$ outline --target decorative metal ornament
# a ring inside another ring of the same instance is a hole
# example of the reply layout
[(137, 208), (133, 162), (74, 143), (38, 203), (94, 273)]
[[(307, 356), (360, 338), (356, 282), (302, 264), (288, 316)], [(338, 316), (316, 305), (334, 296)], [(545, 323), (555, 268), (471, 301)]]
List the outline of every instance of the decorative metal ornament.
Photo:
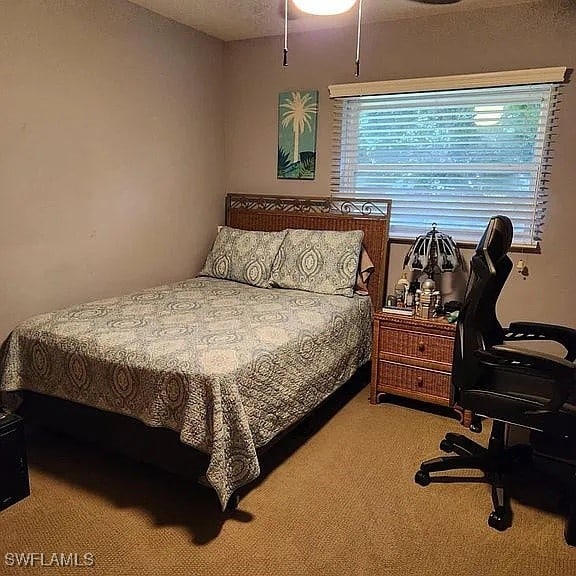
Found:
[(337, 213), (362, 217), (375, 217), (389, 216), (391, 209), (391, 201), (382, 199), (376, 202), (361, 200), (354, 198), (310, 197), (304, 197), (298, 198), (282, 196), (276, 196), (229, 194), (226, 200), (226, 210), (234, 209), (239, 210), (258, 210), (264, 212), (274, 211), (287, 212), (298, 212), (314, 214), (330, 214)]

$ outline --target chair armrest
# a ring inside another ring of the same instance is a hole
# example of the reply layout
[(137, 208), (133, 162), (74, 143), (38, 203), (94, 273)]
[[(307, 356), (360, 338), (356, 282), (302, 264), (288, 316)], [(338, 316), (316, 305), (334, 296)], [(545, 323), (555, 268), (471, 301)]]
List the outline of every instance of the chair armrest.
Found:
[(573, 362), (576, 358), (576, 330), (568, 327), (541, 323), (527, 322), (515, 322), (510, 324), (505, 335), (505, 340), (509, 341), (532, 340), (549, 340), (557, 342), (566, 348), (567, 351), (565, 359)]
[(544, 375), (549, 375), (554, 381), (550, 383), (553, 388), (551, 398), (541, 409), (528, 411), (525, 414), (546, 414), (557, 412), (563, 406), (576, 383), (575, 377), (576, 367), (573, 363), (565, 359), (547, 353), (507, 346), (498, 345), (486, 350), (477, 350), (476, 355), (480, 358), (482, 363), (492, 366), (496, 366), (520, 371), (526, 373), (540, 372)]
[(551, 376), (558, 377), (562, 376), (567, 377), (573, 375), (575, 370), (575, 365), (571, 362), (563, 358), (554, 355), (532, 350), (502, 345), (496, 345), (486, 350), (478, 350), (476, 353), (482, 361), (494, 365), (508, 365), (512, 367), (531, 369), (548, 372)]

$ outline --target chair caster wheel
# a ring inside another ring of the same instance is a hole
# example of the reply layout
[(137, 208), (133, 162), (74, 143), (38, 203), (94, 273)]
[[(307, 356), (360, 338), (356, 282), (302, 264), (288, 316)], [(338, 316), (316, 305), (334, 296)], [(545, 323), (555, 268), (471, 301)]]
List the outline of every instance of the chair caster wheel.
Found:
[(495, 511), (497, 510), (491, 512), (488, 518), (488, 525), (493, 528), (499, 531), (505, 531), (509, 526), (509, 519), (507, 514), (503, 511)]
[(482, 421), (481, 419), (476, 417), (477, 418), (473, 418), (471, 424), (470, 422), (469, 428), (472, 432), (477, 433), (481, 433), (482, 431)]
[(440, 450), (445, 451), (443, 452), (449, 453), (454, 452), (454, 447), (452, 443), (445, 439), (443, 439), (440, 444)]
[(416, 483), (422, 486), (426, 486), (430, 484), (431, 480), (430, 475), (426, 472), (419, 470), (415, 475), (414, 479)]

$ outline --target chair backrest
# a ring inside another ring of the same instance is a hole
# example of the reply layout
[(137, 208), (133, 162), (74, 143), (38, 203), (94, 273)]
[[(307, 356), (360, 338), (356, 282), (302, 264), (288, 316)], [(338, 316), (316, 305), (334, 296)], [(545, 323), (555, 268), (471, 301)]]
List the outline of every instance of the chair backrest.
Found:
[(511, 220), (505, 216), (494, 216), (490, 220), (485, 231), (478, 244), (470, 264), (470, 273), (464, 302), (458, 318), (453, 358), (452, 387), (457, 402), (460, 390), (474, 387), (481, 375), (478, 360), (475, 355), (475, 350), (484, 349), (503, 342), (504, 331), (497, 318), (496, 309), (497, 300), (512, 268), (512, 262), (507, 255), (512, 242), (513, 228)]

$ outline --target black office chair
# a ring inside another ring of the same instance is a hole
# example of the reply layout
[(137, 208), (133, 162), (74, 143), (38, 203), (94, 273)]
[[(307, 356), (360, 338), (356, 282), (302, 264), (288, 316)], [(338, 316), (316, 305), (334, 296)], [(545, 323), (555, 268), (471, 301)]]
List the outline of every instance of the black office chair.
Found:
[[(436, 479), (430, 473), (458, 469), (476, 469), (482, 471), (491, 484), (494, 509), (488, 518), (488, 525), (502, 531), (511, 524), (507, 479), (509, 474), (525, 463), (533, 464), (533, 450), (526, 446), (506, 447), (506, 428), (508, 423), (531, 429), (531, 437), (542, 459), (561, 463), (560, 468), (576, 496), (576, 466), (570, 467), (576, 458), (576, 417), (576, 381), (575, 376), (576, 330), (560, 326), (526, 322), (514, 322), (506, 329), (501, 326), (496, 315), (497, 300), (512, 268), (512, 263), (507, 254), (512, 243), (513, 229), (510, 219), (504, 216), (494, 216), (490, 221), (473, 255), (465, 299), (458, 318), (453, 359), (452, 383), (455, 403), (473, 414), (472, 431), (481, 431), (481, 417), (493, 420), (488, 448), (484, 448), (463, 435), (448, 433), (439, 446), (444, 451), (458, 454), (424, 461), (415, 477), (416, 483), (425, 486)], [(551, 340), (562, 344), (566, 351), (565, 358), (516, 347), (506, 346), (504, 342), (517, 342), (524, 340)], [(566, 542), (576, 546), (576, 512), (574, 498), (565, 532)]]

